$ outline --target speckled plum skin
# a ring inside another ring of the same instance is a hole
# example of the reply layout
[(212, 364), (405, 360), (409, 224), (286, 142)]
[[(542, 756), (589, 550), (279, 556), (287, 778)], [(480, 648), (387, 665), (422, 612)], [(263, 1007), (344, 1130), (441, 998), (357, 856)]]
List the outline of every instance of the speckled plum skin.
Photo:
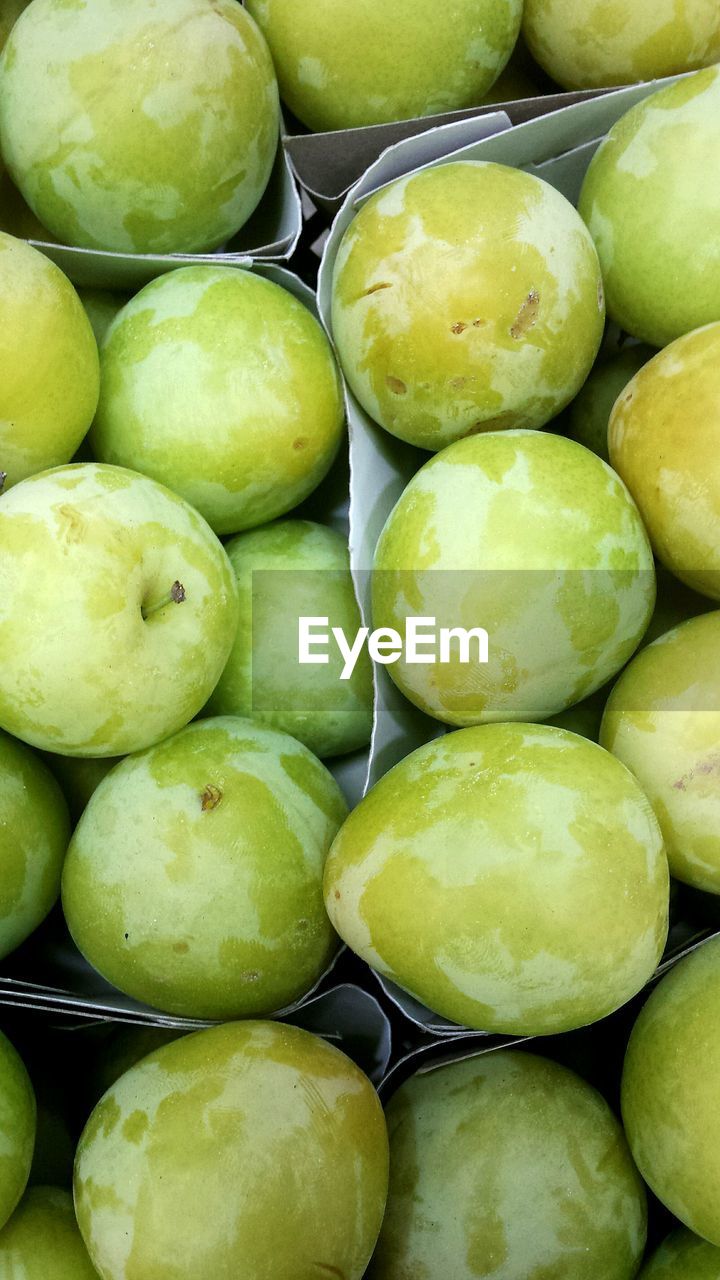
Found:
[(430, 168), (397, 181), (368, 200), (344, 233), (333, 271), (332, 328), (344, 372), (363, 409), (390, 433), (428, 450), (438, 450), (467, 434), (504, 428), (541, 428), (575, 396), (592, 367), (603, 334), (604, 300), (597, 254), (577, 211), (556, 189), (533, 175), (495, 163), (457, 162)]
[(204, 1019), (226, 1019), (270, 1014), (285, 1007), (307, 992), (322, 974), (338, 944), (323, 907), (322, 878), (327, 851), (348, 810), (337, 785), (323, 765), (296, 739), (238, 718), (220, 717), (197, 721), (155, 747), (124, 760), (98, 785), (72, 837), (63, 871), (62, 898), (66, 920), (78, 948), (104, 976), (127, 994), (169, 1013)]
[(645, 1005), (633, 1029), (626, 1056), (622, 1082), (622, 1112), (627, 1137), (639, 1171), (657, 1196), (687, 1228), (720, 1247), (720, 1207), (716, 1190), (720, 1182), (720, 1115), (717, 1104), (720, 1080), (720, 939), (712, 938), (678, 963), (662, 980)]
[(720, 186), (707, 178), (720, 167), (720, 131), (716, 128), (720, 102), (720, 67), (701, 71), (659, 91), (635, 106), (615, 124), (590, 163), (578, 207), (595, 241), (602, 268), (609, 316), (625, 330), (651, 345), (662, 347), (691, 330), (720, 319), (720, 241), (715, 233), (720, 215)]
[(265, 278), (232, 268), (197, 266), (168, 273), (142, 289), (120, 312), (103, 341), (101, 396), (90, 439), (97, 459), (138, 470), (167, 485), (196, 507), (218, 533), (225, 534), (260, 525), (292, 509), (312, 492), (328, 471), (341, 441), (344, 415), (340, 382), (328, 338), (311, 312), (289, 292)]
[(433, 0), (394, 0), (390, 6), (380, 0), (250, 0), (246, 5), (267, 38), (276, 67), (282, 98), (297, 116), (314, 131), (349, 128), (448, 111), (477, 104), (506, 65), (518, 35), (523, 0), (449, 0), (440, 11)]
[(720, 1248), (683, 1229), (678, 1229), (670, 1234), (649, 1260), (640, 1273), (639, 1280), (720, 1280)]
[(268, 48), (252, 17), (233, 0), (34, 0), (15, 26), (6, 45), (0, 69), (0, 138), (7, 167), (34, 213), (60, 241), (89, 248), (135, 253), (199, 252), (217, 247), (245, 224), (266, 187), (276, 153), (279, 123), (278, 88)]
[(653, 974), (667, 934), (668, 870), (659, 827), (650, 804), (629, 771), (600, 747), (572, 733), (546, 726), (502, 724), (453, 732), (418, 749), (383, 777), (352, 812), (333, 843), (325, 869), (325, 901), (331, 921), (347, 944), (373, 967), (442, 1016), (475, 1029), (520, 1034), (555, 1034), (595, 1021), (627, 1002)]
[(488, 664), (479, 664), (477, 647), (466, 664), (456, 645), (448, 662), (414, 666), (404, 654), (386, 669), (403, 693), (422, 710), (453, 726), (504, 720), (543, 720), (569, 707), (602, 686), (625, 664), (637, 647), (648, 624), (656, 595), (652, 552), (635, 504), (617, 475), (594, 454), (566, 438), (529, 430), (483, 434), (454, 444), (425, 464), (410, 482), (388, 518), (376, 547), (372, 585), (373, 626), (404, 631), (409, 616), (433, 617), (438, 627), (484, 628), (488, 634)]
[[(237, 594), (234, 576), (223, 548), (200, 515), (170, 491), (144, 476), (116, 467), (86, 463), (57, 468), (26, 479), (3, 496), (0, 508), (0, 726), (26, 742), (60, 754), (107, 757), (141, 749), (180, 729), (203, 707), (226, 662), (237, 627)], [(183, 602), (167, 601), (176, 582), (185, 590)]]
[(34, 1187), (27, 1191), (15, 1212), (0, 1234), (0, 1273), (15, 1280), (74, 1280), (98, 1280), (98, 1274), (91, 1262), (78, 1229), (71, 1194), (57, 1187)]
[(277, 1023), (231, 1023), (186, 1037), (155, 1052), (122, 1077), (97, 1105), (80, 1140), (75, 1169), (75, 1200), (80, 1228), (92, 1259), (103, 1280), (141, 1280), (148, 1276), (178, 1280), (235, 1280), (242, 1274), (257, 1280), (315, 1280), (324, 1275), (361, 1280), (379, 1232), (386, 1200), (388, 1169), (387, 1131), (377, 1095), (364, 1074), (340, 1051), (309, 1033)]
[(32, 1161), (36, 1129), (36, 1106), (33, 1088), (22, 1060), (8, 1039), (0, 1032), (0, 1227), (4, 1226), (14, 1211), (26, 1187)]
[(525, 1052), (497, 1051), (443, 1066), (405, 1082), (391, 1100), (387, 1109), (391, 1156), (388, 1207), (369, 1280), (435, 1280), (443, 1275), (458, 1280), (541, 1280), (548, 1276), (576, 1280), (633, 1280), (647, 1234), (645, 1192), (630, 1155), (620, 1126), (604, 1099), (574, 1073), (548, 1060)]

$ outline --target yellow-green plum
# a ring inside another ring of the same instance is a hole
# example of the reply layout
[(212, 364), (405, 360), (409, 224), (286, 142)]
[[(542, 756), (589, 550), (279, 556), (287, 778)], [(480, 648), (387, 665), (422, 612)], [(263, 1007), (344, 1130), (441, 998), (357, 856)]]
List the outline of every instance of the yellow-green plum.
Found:
[(387, 670), (404, 695), (423, 710), (448, 724), (463, 725), (496, 720), (545, 720), (593, 693), (623, 666), (637, 647), (648, 624), (656, 595), (652, 554), (639, 514), (622, 482), (604, 461), (575, 442), (546, 432), (512, 431), (480, 435), (458, 442), (427, 462), (410, 482), (388, 518), (376, 547), (372, 585), (373, 625), (407, 635), (412, 617), (433, 620), (432, 636), (458, 628), (487, 632), (487, 655), (475, 637), (466, 646), (448, 636), (446, 651), (428, 655), (441, 661), (422, 662), (429, 650), (394, 652)]
[(76, 291), (58, 267), (33, 247), (0, 231), (0, 471), (6, 473), (6, 489), (30, 475), (70, 459), (90, 426), (99, 395), (99, 362), (95, 338)]
[(639, 1280), (720, 1280), (720, 1248), (681, 1228), (672, 1232), (655, 1252), (641, 1271)]
[(720, 663), (720, 612), (711, 612), (691, 620), (666, 633), (636, 656), (625, 670), (612, 691), (605, 710), (600, 742), (634, 773), (654, 807), (662, 829), (672, 875), (698, 889), (720, 895)]
[(568, 410), (568, 435), (596, 453), (605, 461), (609, 461), (608, 442), (608, 428), (611, 412), (617, 398), (637, 371), (655, 354), (654, 349), (642, 344), (627, 347), (619, 353), (597, 364)]
[(118, 313), (128, 300), (127, 296), (106, 290), (88, 288), (79, 290), (79, 296), (93, 330), (99, 348), (110, 326)]
[(37, 217), (62, 241), (88, 248), (137, 253), (197, 252), (218, 247), (245, 223), (265, 191), (276, 153), (279, 127), (277, 84), (268, 48), (252, 17), (234, 0), (34, 0), (13, 28), (0, 63), (0, 140), (6, 166)]
[(109, 1027), (109, 1036), (98, 1042), (93, 1058), (89, 1084), (95, 1102), (113, 1086), (120, 1077), (152, 1052), (180, 1038), (187, 1033), (151, 1025), (124, 1025), (116, 1024)]
[(307, 1032), (278, 1023), (229, 1023), (188, 1036), (155, 1052), (121, 1078), (97, 1105), (81, 1138), (76, 1163), (75, 1200), (80, 1228), (92, 1259), (104, 1280), (172, 1276), (172, 1280), (230, 1280), (240, 1276), (278, 1280), (313, 1280), (322, 1276), (361, 1280), (379, 1232), (386, 1200), (388, 1168), (387, 1131), (377, 1095), (366, 1077), (342, 1052)]
[(653, 346), (663, 347), (681, 335), (720, 318), (720, 242), (715, 231), (720, 217), (720, 185), (708, 179), (720, 167), (720, 130), (716, 127), (720, 106), (720, 66), (695, 73), (653, 94), (632, 108), (613, 127), (592, 160), (582, 188), (579, 209), (595, 241), (602, 268), (609, 316), (623, 329)]
[(543, 426), (576, 395), (590, 371), (602, 337), (605, 311), (600, 270), (593, 243), (575, 209), (556, 189), (533, 175), (495, 163), (458, 162), (424, 170), (395, 182), (368, 200), (344, 233), (333, 272), (332, 327), (343, 370), (356, 397), (371, 417), (392, 434), (429, 450), (437, 450), (468, 434), (502, 428)]
[(686, 1227), (714, 1244), (720, 1246), (720, 1204), (716, 1190), (720, 1182), (720, 1112), (717, 1105), (720, 1079), (720, 938), (712, 938), (680, 961), (662, 980), (645, 1005), (633, 1029), (626, 1056), (622, 1082), (622, 1113), (627, 1136), (638, 1169), (657, 1196)]
[(382, 778), (349, 816), (332, 845), (325, 871), (325, 901), (332, 923), (346, 943), (368, 963), (442, 1016), (477, 1029), (518, 1034), (553, 1034), (593, 1022), (623, 1005), (651, 978), (667, 934), (668, 868), (658, 824), (651, 806), (630, 772), (601, 747), (565, 730), (541, 725), (503, 724), (455, 731), (418, 749)]
[(123, 757), (97, 758), (87, 758), (57, 755), (46, 751), (43, 757), (48, 767), (59, 783), (69, 809), (72, 819), (76, 823), (96, 788), (109, 771)]
[(658, 559), (690, 587), (716, 600), (720, 599), (720, 323), (713, 323), (678, 339), (657, 355), (632, 379), (615, 404), (609, 426), (610, 460), (637, 501)]
[(327, 618), (326, 631), (337, 626), (352, 643), (362, 623), (350, 573), (348, 542), (339, 532), (306, 520), (285, 520), (240, 535), (225, 546), (239, 585), (240, 618), (236, 639), (227, 665), (207, 707), (212, 714), (246, 716), (295, 736), (321, 758), (343, 754), (366, 745), (370, 740), (373, 715), (372, 668), (365, 648), (348, 679), (341, 678), (345, 662), (335, 644), (328, 645), (328, 663), (301, 665), (299, 658), (300, 618)]
[(234, 533), (280, 516), (305, 499), (327, 474), (341, 441), (344, 415), (340, 382), (329, 342), (313, 314), (289, 292), (269, 280), (231, 267), (184, 267), (150, 283), (123, 308), (104, 339), (101, 358), (102, 379), (100, 401), (90, 440), (97, 459), (134, 468), (168, 485), (196, 507), (218, 533)]
[(59, 1188), (38, 1186), (29, 1189), (0, 1235), (0, 1275), (9, 1280), (98, 1280), (98, 1274), (91, 1262), (79, 1231), (70, 1193)]
[(197, 721), (163, 742), (118, 764), (96, 789), (72, 837), (63, 870), (62, 902), (69, 929), (79, 949), (96, 969), (123, 992), (171, 1014), (215, 1020), (270, 1014), (287, 1006), (306, 993), (321, 976), (338, 945), (323, 906), (323, 870), (329, 847), (348, 810), (331, 773), (299, 742), (287, 735), (233, 716)]
[(23, 1062), (9, 1040), (0, 1032), (0, 1227), (4, 1226), (14, 1211), (26, 1187), (32, 1162), (36, 1128), (36, 1105), (33, 1089)]
[(434, 0), (394, 0), (392, 5), (376, 0), (247, 0), (247, 7), (265, 34), (275, 63), (282, 98), (299, 119), (315, 131), (349, 128), (438, 113), (475, 105), (495, 81), (511, 55), (520, 27), (523, 0), (451, 0), (439, 14)]
[(57, 783), (43, 763), (23, 744), (0, 731), (0, 957), (4, 957), (25, 940), (46, 916), (59, 896), (61, 871), (70, 835), (70, 825), (67, 807)]
[(390, 1143), (390, 1179), (387, 1212), (369, 1274), (370, 1280), (404, 1280), (448, 1276), (455, 1280), (537, 1280), (541, 1277), (586, 1280), (633, 1280), (642, 1254), (646, 1232), (646, 1197), (619, 1123), (602, 1097), (573, 1072), (539, 1056), (517, 1051), (499, 1051), (472, 1057), (413, 1076), (395, 1093), (386, 1110)]
[(553, 80), (568, 90), (617, 86), (659, 78), (708, 66), (720, 59), (720, 15), (716, 0), (637, 0), (632, 5), (616, 0), (525, 0), (523, 15), (523, 34), (534, 57)]
[(80, 462), (40, 473), (13, 487), (0, 501), (0, 725), (20, 739), (57, 754), (106, 757), (140, 750), (180, 729), (202, 708), (226, 664), (237, 628), (238, 606), (235, 579), (224, 549), (200, 515), (181, 499), (152, 480), (122, 468)]

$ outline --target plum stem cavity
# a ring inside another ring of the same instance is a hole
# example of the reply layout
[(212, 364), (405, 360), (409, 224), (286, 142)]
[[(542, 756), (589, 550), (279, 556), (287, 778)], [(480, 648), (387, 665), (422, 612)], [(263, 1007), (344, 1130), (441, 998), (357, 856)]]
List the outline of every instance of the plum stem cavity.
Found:
[(184, 602), (186, 598), (186, 593), (182, 584), (177, 579), (168, 592), (159, 600), (147, 605), (142, 605), (142, 615), (144, 620), (146, 620), (170, 604), (178, 604)]

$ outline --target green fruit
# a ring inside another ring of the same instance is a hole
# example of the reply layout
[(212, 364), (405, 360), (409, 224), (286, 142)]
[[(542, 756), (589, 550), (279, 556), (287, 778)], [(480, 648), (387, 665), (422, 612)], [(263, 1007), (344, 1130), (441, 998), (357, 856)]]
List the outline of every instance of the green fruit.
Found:
[(92, 327), (99, 348), (107, 332), (115, 317), (127, 302), (127, 296), (104, 290), (87, 288), (79, 290), (79, 296)]
[(32, 246), (0, 232), (0, 467), (6, 475), (5, 488), (50, 466), (69, 461), (91, 423), (99, 395), (99, 368), (97, 348), (92, 330), (73, 286), (59, 269)]
[(0, 138), (7, 167), (35, 214), (64, 242), (88, 248), (135, 253), (191, 253), (216, 248), (246, 222), (265, 190), (276, 153), (279, 121), (277, 87), (268, 49), (253, 20), (234, 0), (137, 0), (35, 0), (12, 30), (0, 68)]
[(406, 1280), (410, 1277), (450, 1277), (454, 1280), (527, 1280), (531, 1277), (561, 1277), (567, 1280), (633, 1280), (642, 1254), (646, 1231), (646, 1206), (643, 1185), (632, 1163), (621, 1128), (604, 1099), (574, 1073), (543, 1058), (522, 1052), (500, 1051), (456, 1062), (411, 1078), (393, 1097), (386, 1112), (390, 1139), (390, 1182), (387, 1213), (369, 1275), (372, 1280)]
[(230, 267), (181, 268), (150, 283), (122, 309), (103, 345), (101, 398), (90, 440), (96, 457), (146, 473), (186, 498), (219, 533), (231, 533), (266, 522), (291, 509), (309, 495), (327, 473), (340, 444), (344, 418), (341, 388), (329, 342), (311, 311), (285, 289), (261, 277)]
[(367, 201), (348, 228), (340, 244), (333, 274), (332, 327), (343, 369), (355, 395), (369, 415), (395, 436), (427, 449), (438, 450), (465, 435), (502, 428), (543, 426), (576, 395), (591, 370), (603, 333), (604, 301), (598, 261), (591, 239), (572, 205), (554, 188), (533, 175), (497, 164), (464, 161), (427, 169), (392, 183)]
[(78, 820), (95, 790), (110, 770), (123, 757), (99, 758), (86, 758), (56, 755), (48, 752), (42, 756), (59, 783), (68, 805), (74, 825)]
[(344, 663), (336, 646), (329, 647), (327, 665), (299, 665), (298, 653), (300, 617), (328, 617), (328, 629), (339, 626), (351, 641), (362, 624), (350, 573), (347, 541), (339, 533), (311, 521), (287, 520), (238, 536), (225, 546), (237, 578), (240, 598), (240, 620), (235, 643), (226, 667), (207, 707), (213, 714), (245, 716), (295, 736), (318, 756), (325, 757), (346, 753), (366, 745), (370, 741), (373, 713), (372, 668), (365, 648), (349, 680), (340, 680)]
[(104, 1280), (172, 1276), (172, 1280), (230, 1280), (242, 1276), (283, 1280), (340, 1276), (347, 1280), (361, 1280), (380, 1229), (387, 1190), (387, 1135), (377, 1094), (361, 1071), (338, 1050), (306, 1032), (279, 1024), (250, 1022), (229, 1024), (194, 1034), (158, 1050), (121, 1078), (94, 1110), (80, 1141), (76, 1163), (75, 1198), (79, 1224), (91, 1257)]
[(657, 1196), (686, 1227), (720, 1247), (720, 1204), (716, 1190), (720, 1183), (720, 1111), (717, 1104), (720, 1086), (720, 938), (712, 938), (678, 963), (653, 992), (636, 1022), (627, 1050), (622, 1085), (622, 1112), (631, 1151), (643, 1177)]
[(98, 1274), (92, 1264), (79, 1232), (70, 1194), (57, 1188), (35, 1187), (28, 1191), (10, 1220), (0, 1234), (0, 1275), (11, 1280), (98, 1280)]
[(183, 1036), (183, 1032), (150, 1025), (115, 1025), (109, 1028), (109, 1037), (98, 1044), (97, 1053), (94, 1057), (90, 1083), (93, 1099), (98, 1100), (128, 1071), (151, 1053)]
[(568, 410), (568, 435), (597, 454), (605, 461), (609, 461), (608, 446), (608, 426), (611, 412), (616, 400), (632, 377), (654, 355), (654, 349), (643, 345), (628, 347), (610, 359), (596, 365), (585, 384)]
[(720, 319), (720, 242), (715, 231), (720, 217), (720, 185), (708, 179), (720, 166), (720, 132), (716, 126), (720, 105), (720, 68), (711, 68), (687, 77), (638, 103), (617, 122), (595, 154), (584, 181), (579, 208), (594, 239), (601, 262), (609, 316), (626, 331), (659, 348), (695, 328)]
[(14, 24), (21, 13), (28, 6), (29, 0), (3, 0), (2, 11), (0, 14), (0, 52), (5, 44)]
[(9, 1040), (0, 1032), (0, 1227), (4, 1226), (16, 1207), (26, 1187), (32, 1161), (36, 1127), (36, 1106), (32, 1085), (22, 1061)]
[(342, 129), (440, 113), (475, 105), (495, 80), (509, 58), (519, 31), (523, 0), (456, 0), (439, 13), (433, 0), (394, 0), (391, 7), (379, 0), (265, 0), (248, 0), (247, 6), (267, 38), (276, 67), (283, 101), (312, 130)]
[(637, 510), (619, 478), (600, 459), (571, 440), (544, 433), (517, 431), (482, 435), (457, 443), (426, 463), (412, 479), (387, 520), (376, 547), (372, 589), (374, 626), (404, 633), (410, 616), (435, 618), (435, 628), (484, 628), (488, 635), (488, 663), (478, 665), (478, 645), (470, 650), (471, 663), (465, 662), (459, 646), (453, 644), (447, 661), (430, 665), (413, 664), (404, 653), (387, 670), (400, 689), (417, 706), (440, 720), (457, 725), (508, 719), (542, 720), (563, 710), (602, 687), (627, 661), (641, 640), (653, 608), (655, 587), (652, 554)]
[(677, 1229), (667, 1238), (647, 1263), (640, 1274), (640, 1280), (720, 1280), (720, 1248), (703, 1240), (684, 1229)]
[(633, 772), (654, 807), (662, 830), (672, 875), (698, 889), (720, 895), (720, 703), (720, 612), (712, 612), (691, 620), (665, 634), (635, 657), (614, 687), (604, 713), (600, 742)]
[(322, 878), (327, 850), (348, 810), (335, 781), (315, 757), (296, 740), (245, 720), (226, 717), (195, 722), (162, 744), (119, 763), (95, 791), (71, 839), (63, 874), (63, 908), (74, 941), (91, 964), (122, 991), (168, 1013), (203, 1019), (226, 1019), (273, 1013), (304, 995), (321, 976), (338, 944), (323, 907)]
[(663, 949), (667, 931), (668, 871), (658, 824), (650, 805), (629, 771), (600, 747), (566, 731), (545, 726), (503, 724), (453, 732), (418, 749), (377, 783), (344, 823), (331, 849), (325, 869), (325, 901), (336, 931), (359, 956), (443, 1017), (484, 1031), (542, 1035), (569, 1030), (602, 1018), (629, 1000), (651, 976)]
[(29, 749), (0, 731), (0, 958), (6, 956), (30, 935), (46, 916), (59, 896), (61, 871), (70, 835), (68, 811), (57, 783), (43, 764)]

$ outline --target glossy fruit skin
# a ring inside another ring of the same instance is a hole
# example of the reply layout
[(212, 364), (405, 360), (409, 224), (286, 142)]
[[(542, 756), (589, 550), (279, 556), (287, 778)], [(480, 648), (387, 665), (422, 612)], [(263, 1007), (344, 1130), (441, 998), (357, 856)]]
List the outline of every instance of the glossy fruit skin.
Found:
[(233, 235), (254, 211), (267, 185), (277, 149), (279, 118), (277, 87), (268, 47), (251, 17), (233, 0), (75, 0), (34, 0), (13, 30), (4, 51), (0, 81), (0, 138), (7, 167), (37, 217), (63, 242), (89, 248), (132, 253), (193, 253), (215, 248)]
[(655, 350), (641, 343), (626, 348), (612, 357), (597, 364), (568, 410), (568, 436), (590, 449), (605, 461), (609, 461), (608, 442), (608, 427), (612, 409), (618, 397), (638, 370), (655, 354)]
[(361, 1280), (379, 1231), (387, 1192), (388, 1158), (386, 1126), (377, 1095), (365, 1076), (345, 1055), (311, 1034), (283, 1024), (250, 1022), (227, 1024), (183, 1038), (153, 1053), (119, 1080), (96, 1107), (81, 1138), (76, 1162), (75, 1201), (81, 1232), (103, 1280), (126, 1280), (133, 1275), (183, 1280), (235, 1280), (241, 1274), (278, 1280), (313, 1280), (323, 1273)]
[(32, 1162), (36, 1128), (36, 1106), (33, 1088), (22, 1060), (8, 1039), (0, 1032), (0, 1227), (4, 1226), (14, 1211), (25, 1189)]
[(247, 6), (267, 38), (277, 71), (282, 99), (295, 115), (313, 130), (343, 129), (444, 112), (478, 104), (507, 62), (519, 33), (522, 0), (450, 0), (439, 13), (432, 0), (394, 0), (392, 8), (378, 0), (250, 0)]
[(691, 620), (665, 634), (637, 655), (624, 671), (611, 693), (604, 713), (600, 742), (633, 772), (654, 807), (662, 829), (672, 875), (702, 891), (720, 894), (720, 800), (716, 783), (720, 767), (720, 672), (717, 665), (720, 648), (720, 612), (715, 611)]
[(612, 410), (609, 431), (610, 459), (638, 503), (658, 559), (688, 586), (718, 601), (720, 595), (720, 321), (682, 336), (653, 358), (629, 383)]
[(299, 617), (329, 617), (329, 627), (340, 627), (351, 641), (362, 624), (351, 578), (347, 540), (333, 529), (305, 520), (285, 520), (239, 535), (225, 546), (237, 579), (240, 599), (240, 619), (236, 638), (228, 663), (207, 705), (211, 714), (245, 716), (296, 737), (320, 758), (340, 755), (366, 746), (370, 739), (373, 715), (372, 667), (365, 648), (349, 680), (340, 680), (344, 662), (335, 646), (329, 648), (327, 665), (300, 665), (298, 659)]
[(639, 1280), (720, 1280), (720, 1249), (690, 1232), (684, 1229), (677, 1229), (670, 1234), (645, 1265), (640, 1274)]
[(642, 1254), (646, 1231), (646, 1197), (619, 1124), (602, 1097), (571, 1071), (535, 1054), (501, 1050), (445, 1065), (411, 1078), (394, 1094), (387, 1108), (391, 1158), (388, 1209), (369, 1275), (370, 1280), (404, 1280), (409, 1276), (452, 1276), (454, 1280), (523, 1280), (544, 1274), (570, 1280), (633, 1280)]
[(622, 1109), (624, 1125), (633, 1156), (643, 1177), (658, 1197), (687, 1228), (720, 1247), (720, 1211), (715, 1190), (720, 1179), (720, 1116), (716, 1107), (720, 1078), (720, 1008), (716, 994), (720, 985), (720, 939), (712, 938), (683, 959), (665, 976), (649, 998), (634, 1027), (627, 1050), (622, 1081)]
[(46, 916), (59, 896), (61, 871), (70, 835), (70, 824), (67, 808), (57, 783), (43, 763), (23, 744), (0, 731), (0, 957), (5, 957), (30, 935)]
[[(26, 742), (62, 754), (104, 757), (141, 749), (179, 729), (200, 711), (226, 663), (237, 624), (237, 596), (234, 578), (223, 548), (197, 512), (154, 481), (124, 469), (83, 462), (32, 476), (9, 491), (0, 505), (0, 725)], [(144, 611), (167, 599), (176, 581), (184, 588), (185, 600), (171, 602), (144, 617)]]
[(662, 952), (667, 931), (668, 873), (659, 827), (651, 807), (632, 775), (599, 746), (567, 731), (540, 725), (499, 724), (450, 733), (419, 748), (382, 778), (352, 812), (333, 843), (325, 869), (325, 901), (332, 924), (349, 946), (373, 967), (442, 1016), (475, 1029), (521, 1035), (555, 1034), (595, 1021), (628, 1001), (649, 979)]
[(332, 776), (306, 748), (290, 737), (234, 717), (198, 720), (162, 743), (119, 764), (96, 789), (74, 833), (63, 872), (63, 908), (73, 939), (91, 964), (122, 991), (167, 1013), (202, 1019), (225, 1019), (275, 1013), (304, 995), (322, 975), (338, 944), (323, 907), (322, 874), (328, 849), (348, 809)]
[(685, 0), (679, 5), (673, 0), (643, 0), (631, 6), (609, 6), (606, 0), (525, 0), (523, 16), (523, 34), (533, 56), (554, 81), (567, 90), (587, 89), (638, 83), (704, 67), (720, 60), (720, 18), (714, 0)]
[(715, 231), (720, 213), (720, 188), (706, 178), (720, 166), (720, 137), (716, 125), (720, 102), (720, 68), (712, 67), (694, 74), (636, 104), (614, 125), (591, 161), (580, 196), (579, 210), (593, 236), (601, 262), (609, 317), (636, 338), (661, 348), (681, 335), (720, 318), (720, 248)]
[(99, 393), (99, 358), (93, 333), (74, 287), (57, 266), (30, 245), (0, 231), (0, 369), (3, 375), (0, 396), (0, 467), (6, 474), (3, 492), (29, 475), (70, 460), (91, 424)]
[(118, 314), (103, 344), (101, 397), (90, 440), (97, 459), (138, 470), (167, 485), (198, 509), (215, 531), (224, 535), (262, 524), (288, 511), (306, 498), (326, 475), (341, 443), (344, 415), (341, 386), (330, 344), (317, 320), (301, 301), (272, 281), (235, 268), (199, 266), (168, 273), (143, 288)]
[(560, 712), (603, 686), (632, 656), (648, 624), (656, 595), (652, 553), (636, 507), (618, 476), (594, 454), (566, 438), (538, 432), (510, 431), (487, 434), (457, 442), (425, 464), (409, 483), (382, 530), (375, 552), (372, 592), (372, 625), (404, 632), (410, 616), (434, 617), (436, 627), (484, 628), (488, 634), (488, 664), (479, 664), (477, 646), (466, 664), (457, 648), (451, 650), (452, 661), (415, 666), (403, 655), (386, 670), (413, 704), (445, 723), (459, 725), (508, 720), (542, 720)]
[(0, 1273), (17, 1280), (97, 1280), (98, 1275), (89, 1258), (77, 1226), (71, 1195), (61, 1188), (37, 1186), (28, 1190), (13, 1215), (0, 1234)]
[(429, 450), (437, 450), (470, 433), (511, 428), (537, 428), (544, 425), (576, 395), (592, 367), (604, 331), (604, 299), (597, 253), (575, 208), (554, 188), (537, 177), (503, 165), (481, 162), (455, 162), (424, 170), (394, 182), (366, 201), (342, 237), (333, 271), (332, 328), (343, 371), (357, 399), (370, 416), (393, 435)]

